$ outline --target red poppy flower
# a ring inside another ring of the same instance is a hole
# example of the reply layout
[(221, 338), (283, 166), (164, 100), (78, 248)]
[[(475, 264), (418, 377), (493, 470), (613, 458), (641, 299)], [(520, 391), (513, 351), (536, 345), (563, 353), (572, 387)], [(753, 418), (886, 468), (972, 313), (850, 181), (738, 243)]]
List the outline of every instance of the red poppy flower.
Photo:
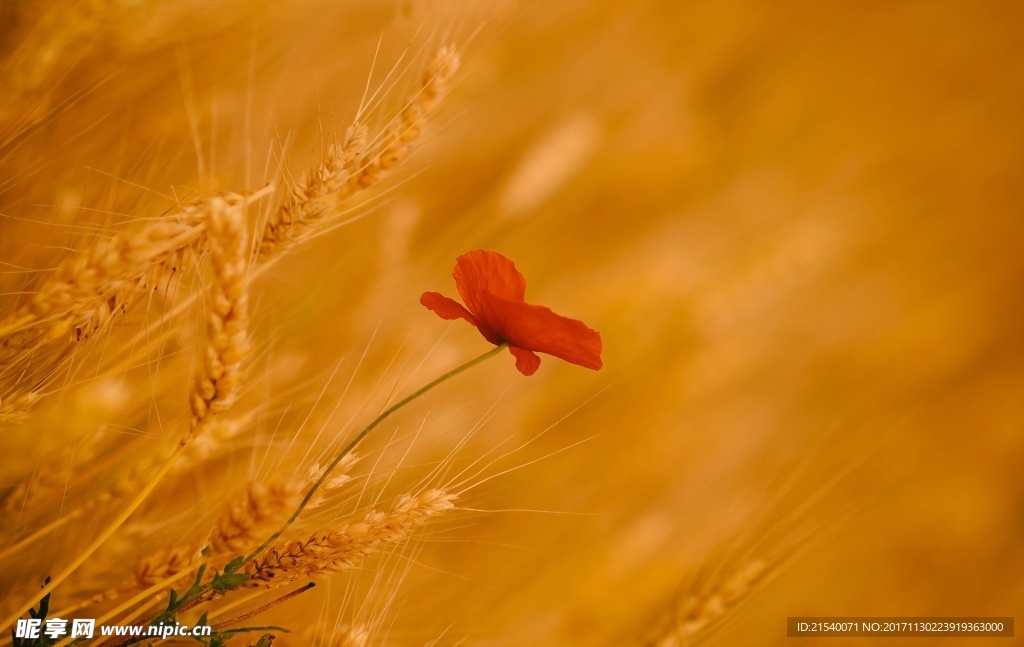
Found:
[(534, 374), (540, 366), (540, 358), (535, 353), (544, 353), (584, 367), (596, 370), (602, 367), (600, 334), (580, 321), (561, 316), (544, 307), (525, 303), (525, 279), (511, 260), (494, 251), (474, 250), (458, 257), (453, 274), (454, 279), (465, 306), (452, 299), (435, 292), (424, 292), (419, 302), (445, 320), (464, 319), (476, 327), (489, 342), (497, 345), (508, 343), (511, 354), (516, 358), (516, 368), (526, 376)]

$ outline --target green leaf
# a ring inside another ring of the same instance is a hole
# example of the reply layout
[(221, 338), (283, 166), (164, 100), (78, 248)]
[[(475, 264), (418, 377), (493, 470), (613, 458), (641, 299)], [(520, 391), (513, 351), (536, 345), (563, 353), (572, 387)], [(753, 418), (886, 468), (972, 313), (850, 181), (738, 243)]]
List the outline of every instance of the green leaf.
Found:
[(201, 617), (197, 621), (196, 626), (208, 626), (208, 621), (207, 617), (208, 615), (208, 611), (203, 613)]
[(202, 563), (199, 568), (194, 582), (194, 586), (200, 585), (203, 577), (207, 567), (207, 563)]
[(272, 634), (267, 633), (269, 634), (265, 634), (259, 638), (254, 647), (270, 647), (276, 637)]
[(236, 588), (250, 579), (248, 575), (237, 573), (226, 572), (216, 577), (211, 583), (211, 589), (222, 592)]
[[(51, 593), (49, 593), (42, 597), (39, 604), (39, 608), (38, 612), (32, 609), (29, 610), (30, 617), (34, 619), (40, 619), (45, 620), (48, 612)], [(44, 587), (50, 583), (51, 579), (48, 575), (44, 581)]]
[[(11, 628), (12, 647), (46, 647), (55, 643), (55, 640), (41, 633), (40, 637), (35, 639), (23, 639), (16, 637), (14, 628)], [(28, 611), (30, 618), (45, 621), (48, 614), (51, 594), (49, 592), (41, 598), (38, 606), (38, 610), (30, 608)], [(51, 579), (48, 575), (44, 581), (43, 587), (50, 583)], [(42, 633), (43, 627), (40, 628)]]
[(239, 569), (244, 564), (245, 560), (245, 556), (238, 556), (230, 561), (224, 568), (224, 573), (228, 574), (233, 573)]

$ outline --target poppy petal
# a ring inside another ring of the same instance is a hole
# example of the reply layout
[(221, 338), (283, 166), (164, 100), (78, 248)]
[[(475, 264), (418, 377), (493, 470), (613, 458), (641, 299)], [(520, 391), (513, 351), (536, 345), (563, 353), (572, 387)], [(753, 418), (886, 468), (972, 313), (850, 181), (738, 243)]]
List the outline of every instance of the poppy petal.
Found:
[(546, 307), (489, 298), (478, 316), (485, 321), (497, 321), (502, 323), (495, 331), (512, 346), (525, 350), (548, 354), (568, 362), (596, 370), (603, 366), (601, 358), (602, 344), (600, 334), (580, 321), (558, 315)]
[(525, 376), (531, 376), (537, 371), (541, 363), (541, 358), (532, 351), (527, 350), (510, 345), (509, 349), (511, 353), (516, 359), (516, 368)]
[(502, 343), (503, 339), (489, 327), (472, 314), (466, 308), (456, 301), (439, 293), (433, 292), (424, 292), (420, 299), (420, 303), (437, 314), (441, 318), (447, 320), (463, 319), (475, 326), (484, 338), (496, 345)]
[(466, 308), (456, 301), (437, 292), (424, 292), (419, 300), (421, 304), (434, 312), (443, 319), (450, 320), (464, 319), (475, 326), (479, 326), (477, 320)]
[(481, 294), (487, 295), (513, 302), (523, 303), (525, 296), (526, 282), (524, 277), (515, 267), (514, 262), (497, 252), (486, 250), (473, 250), (458, 257), (453, 274), (457, 288), (468, 309), (479, 316), (478, 309), (481, 305)]

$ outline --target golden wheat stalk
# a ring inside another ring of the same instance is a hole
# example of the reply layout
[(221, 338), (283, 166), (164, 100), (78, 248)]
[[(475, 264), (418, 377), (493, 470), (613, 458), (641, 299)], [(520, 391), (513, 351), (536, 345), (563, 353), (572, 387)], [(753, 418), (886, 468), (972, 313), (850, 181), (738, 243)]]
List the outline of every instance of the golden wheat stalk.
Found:
[[(210, 539), (211, 557), (245, 554), (256, 547), (285, 521), (298, 506), (319, 475), (320, 467), (314, 464), (303, 478), (276, 479), (266, 484), (250, 480), (242, 493), (226, 505), (216, 524)], [(349, 454), (338, 467), (339, 473), (325, 484), (325, 488), (318, 492), (318, 497), (307, 504), (307, 508), (316, 507), (328, 490), (341, 486), (349, 479), (348, 472), (360, 458), (354, 454)]]
[[(99, 241), (62, 262), (22, 308), (0, 323), (0, 338), (4, 352), (0, 358), (0, 414), (10, 417), (28, 410), (41, 396), (41, 391), (56, 373), (56, 368), (73, 347), (69, 344), (93, 337), (112, 323), (148, 286), (162, 281), (175, 272), (181, 261), (182, 250), (196, 243), (204, 231), (201, 219), (202, 203), (185, 207), (176, 217), (149, 222), (139, 231)], [(49, 356), (43, 357), (42, 350), (52, 350)]]
[(359, 560), (380, 551), (383, 546), (399, 544), (411, 537), (415, 530), (432, 518), (454, 507), (455, 495), (442, 490), (430, 489), (417, 494), (404, 494), (385, 512), (373, 510), (357, 515), (338, 529), (316, 532), (304, 540), (282, 543), (271, 547), (262, 555), (247, 564), (243, 572), (250, 577), (247, 586), (271, 588), (305, 577), (320, 577), (354, 568)]
[(248, 242), (244, 200), (239, 196), (211, 198), (208, 202), (207, 223), (209, 253), (212, 275), (207, 291), (207, 337), (203, 363), (190, 396), (192, 414), (190, 434), (182, 441), (183, 445), (195, 435), (199, 426), (210, 416), (228, 410), (237, 397), (237, 386), (241, 373), (241, 364), (248, 351), (248, 294), (247, 290)]
[(390, 124), (381, 140), (361, 161), (361, 170), (349, 181), (353, 188), (367, 188), (375, 184), (391, 169), (407, 157), (411, 148), (410, 144), (418, 138), (427, 120), (448, 90), (450, 83), (460, 67), (460, 57), (453, 47), (442, 47), (436, 53), (428, 70), (424, 73), (419, 92), (411, 98), (401, 113)]
[(344, 191), (352, 174), (356, 169), (367, 140), (367, 128), (357, 122), (348, 128), (341, 143), (330, 145), (320, 166), (306, 174), (292, 190), (291, 194), (277, 212), (270, 217), (265, 225), (259, 251), (259, 260), (265, 260), (279, 248), (287, 247), (299, 239), (304, 231), (323, 218), (328, 212), (330, 205), (325, 198)]
[(264, 227), (259, 252), (260, 263), (316, 233), (316, 226), (324, 221), (332, 205), (376, 184), (390, 170), (407, 157), (415, 140), (447, 91), (459, 67), (460, 59), (453, 47), (443, 47), (435, 54), (428, 69), (424, 72), (418, 92), (410, 98), (403, 110), (388, 126), (375, 144), (367, 147), (367, 129), (358, 122), (349, 127), (341, 144), (330, 146), (322, 163), (298, 184), (276, 214), (270, 217)]
[[(214, 211), (223, 212), (225, 204), (241, 204), (242, 208), (270, 194), (274, 186), (270, 185), (246, 195), (230, 194), (226, 196), (209, 198), (184, 207), (176, 216), (149, 221), (138, 231), (98, 241), (85, 250), (63, 261), (23, 307), (0, 324), (0, 422), (26, 412), (41, 396), (41, 390), (57, 373), (57, 366), (75, 348), (64, 341), (69, 335), (72, 342), (91, 337), (107, 328), (147, 290), (164, 284), (180, 267), (185, 251), (191, 248), (201, 254)], [(61, 341), (47, 361), (40, 361), (40, 349), (53, 346)]]
[(178, 251), (197, 240), (203, 232), (204, 202), (199, 202), (185, 208), (173, 218), (152, 221), (136, 232), (97, 241), (85, 250), (60, 263), (49, 278), (18, 313), (4, 322), (0, 329), (2, 335), (48, 320), (54, 322), (51, 331), (56, 337), (67, 330), (80, 327), (97, 319), (106, 321), (100, 314), (109, 315), (117, 311), (156, 263), (174, 256)]

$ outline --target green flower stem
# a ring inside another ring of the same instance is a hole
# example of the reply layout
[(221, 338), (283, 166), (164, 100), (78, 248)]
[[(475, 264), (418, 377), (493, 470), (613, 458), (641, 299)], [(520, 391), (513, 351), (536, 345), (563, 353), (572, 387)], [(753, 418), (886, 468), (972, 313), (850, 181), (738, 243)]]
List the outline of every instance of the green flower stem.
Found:
[(247, 563), (254, 559), (283, 534), (288, 527), (299, 517), (314, 495), (327, 479), (340, 462), (375, 428), (393, 413), (449, 379), (494, 356), (507, 347), (508, 343), (502, 343), (493, 349), (469, 361), (437, 378), (385, 410), (356, 436), (346, 447), (339, 452), (310, 489), (289, 519), (280, 528), (244, 559), (243, 563)]

